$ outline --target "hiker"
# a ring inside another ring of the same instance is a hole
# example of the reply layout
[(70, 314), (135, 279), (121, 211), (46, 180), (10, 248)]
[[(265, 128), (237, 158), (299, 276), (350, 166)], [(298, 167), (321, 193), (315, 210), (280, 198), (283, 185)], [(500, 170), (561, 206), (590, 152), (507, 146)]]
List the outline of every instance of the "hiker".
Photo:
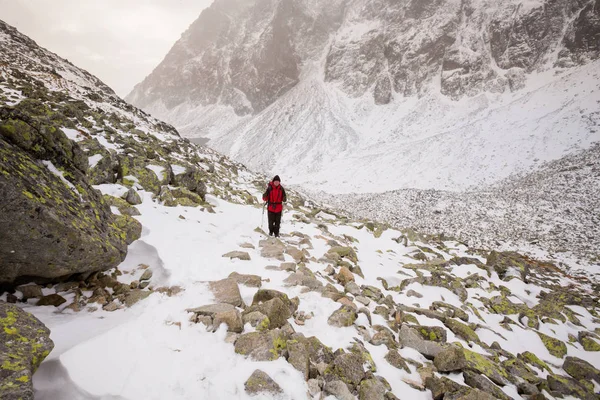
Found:
[(283, 207), (282, 203), (287, 201), (285, 190), (280, 183), (280, 178), (277, 174), (270, 183), (269, 181), (267, 189), (263, 195), (263, 201), (268, 202), (268, 213), (269, 235), (272, 236), (279, 237), (280, 226)]

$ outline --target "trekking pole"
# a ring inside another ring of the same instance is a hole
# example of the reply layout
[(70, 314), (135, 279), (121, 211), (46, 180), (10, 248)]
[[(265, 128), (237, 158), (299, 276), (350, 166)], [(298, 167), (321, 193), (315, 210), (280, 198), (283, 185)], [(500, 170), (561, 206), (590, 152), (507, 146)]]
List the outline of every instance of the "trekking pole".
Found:
[(263, 205), (263, 209), (261, 223), (261, 228), (263, 228), (264, 224), (264, 220), (265, 210), (267, 202), (266, 201)]

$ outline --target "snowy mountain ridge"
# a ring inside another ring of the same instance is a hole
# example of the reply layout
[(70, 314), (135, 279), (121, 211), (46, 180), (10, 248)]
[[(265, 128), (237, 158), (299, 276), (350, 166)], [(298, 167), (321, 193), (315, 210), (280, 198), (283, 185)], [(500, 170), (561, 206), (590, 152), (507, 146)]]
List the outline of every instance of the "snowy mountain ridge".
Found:
[(251, 1), (234, 10), (235, 1), (217, 1), (202, 13), (153, 73), (135, 88), (127, 100), (175, 125), (185, 137), (209, 137), (212, 147), (257, 170), (284, 174), (289, 181), (335, 193), (374, 192), (406, 188), (461, 190), (473, 185), (497, 182), (514, 172), (534, 170), (538, 162), (554, 160), (571, 152), (585, 149), (600, 138), (593, 113), (600, 99), (597, 69), (600, 6), (588, 1), (513, 1), (499, 2), (477, 1), (344, 1), (326, 2)]

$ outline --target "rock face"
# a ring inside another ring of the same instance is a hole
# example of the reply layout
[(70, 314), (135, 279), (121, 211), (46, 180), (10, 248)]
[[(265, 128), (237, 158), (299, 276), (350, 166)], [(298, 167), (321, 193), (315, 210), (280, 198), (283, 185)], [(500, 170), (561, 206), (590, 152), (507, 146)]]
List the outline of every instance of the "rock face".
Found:
[(34, 396), (32, 381), (32, 376), (42, 362), (52, 350), (54, 345), (49, 337), (50, 331), (38, 319), (15, 306), (0, 301), (0, 398), (10, 400), (16, 399), (33, 400)]
[[(499, 110), (496, 118), (487, 111), (501, 105), (500, 97), (529, 89), (528, 78), (537, 71), (557, 70), (556, 81), (561, 80), (575, 68), (598, 60), (599, 13), (596, 1), (570, 0), (501, 1), (409, 0), (400, 2), (392, 0), (335, 0), (316, 4), (310, 0), (218, 0), (199, 16), (154, 71), (127, 96), (128, 101), (180, 127), (182, 135), (209, 137), (211, 146), (257, 170), (277, 169), (297, 178), (298, 182), (323, 181), (322, 190), (332, 183), (345, 186), (344, 192), (353, 192), (365, 185), (374, 174), (361, 174), (365, 161), (383, 154), (389, 166), (375, 167), (379, 175), (398, 182), (396, 187), (443, 188), (455, 190), (458, 183), (465, 188), (470, 186), (452, 166), (456, 160), (481, 148), (475, 141), (499, 141), (495, 152), (468, 156), (475, 164), (472, 171), (480, 180), (501, 179), (524, 167), (533, 167), (535, 158), (549, 160), (557, 157), (542, 149), (542, 136), (565, 140), (565, 135), (555, 136), (556, 128), (531, 119), (531, 128), (519, 133), (523, 118), (513, 119), (516, 109), (537, 102), (540, 106), (534, 107), (546, 120), (559, 121), (546, 115), (549, 109), (540, 107), (548, 99), (543, 94), (535, 99), (524, 98), (521, 106)], [(404, 175), (405, 168), (422, 172), (433, 170), (438, 181), (450, 176), (457, 181), (446, 185), (416, 173), (414, 179)], [(569, 117), (587, 146), (594, 141), (585, 124)], [(511, 134), (528, 141), (536, 153), (531, 155), (511, 144)], [(500, 147), (505, 154), (515, 149), (515, 161), (502, 157), (502, 163), (488, 163)], [(553, 110), (560, 111), (575, 94), (552, 93), (566, 101)], [(275, 161), (265, 154), (265, 146), (283, 155)], [(329, 174), (320, 169), (330, 169), (332, 163), (343, 173)], [(469, 112), (463, 114), (464, 106), (451, 102), (457, 100), (469, 102)], [(368, 190), (380, 193), (380, 183), (371, 183)], [(425, 140), (444, 132), (448, 139)], [(526, 139), (525, 131), (536, 129), (535, 137)], [(374, 134), (382, 144), (372, 151)], [(348, 161), (351, 154), (361, 158), (362, 162)], [(403, 162), (394, 157), (401, 152), (405, 154)], [(583, 111), (596, 120), (592, 110)], [(444, 144), (432, 149), (431, 142)]]
[[(483, 91), (498, 92), (521, 89), (523, 75), (549, 62), (564, 65), (574, 65), (598, 58), (600, 51), (598, 43), (600, 20), (597, 2), (544, 0), (527, 6), (514, 2), (483, 2), (446, 0), (397, 2), (389, 0), (375, 2), (338, 0), (317, 5), (308, 1), (258, 0), (248, 1), (220, 0), (207, 8), (174, 46), (164, 60), (127, 98), (143, 108), (159, 98), (169, 110), (186, 103), (206, 105), (220, 103), (231, 106), (238, 115), (258, 113), (274, 102), (299, 82), (303, 63), (325, 55), (324, 80), (335, 84), (352, 98), (370, 92), (377, 104), (388, 104), (393, 95), (408, 96), (424, 93), (431, 78), (441, 78), (441, 93), (453, 99), (475, 95)], [(562, 49), (558, 56), (551, 54), (558, 46)], [(329, 35), (333, 35), (333, 43), (328, 42)], [(249, 32), (262, 32), (260, 37)], [(190, 60), (195, 68), (188, 68)]]

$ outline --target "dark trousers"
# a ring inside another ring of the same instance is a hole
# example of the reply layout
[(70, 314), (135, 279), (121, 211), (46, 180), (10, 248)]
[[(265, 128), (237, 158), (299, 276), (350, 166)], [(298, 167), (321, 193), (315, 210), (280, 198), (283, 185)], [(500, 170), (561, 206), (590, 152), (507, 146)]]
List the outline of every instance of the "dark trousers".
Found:
[(275, 235), (277, 238), (279, 235), (280, 226), (282, 213), (281, 212), (277, 213), (270, 211), (268, 211), (268, 219), (269, 231), (269, 235)]

